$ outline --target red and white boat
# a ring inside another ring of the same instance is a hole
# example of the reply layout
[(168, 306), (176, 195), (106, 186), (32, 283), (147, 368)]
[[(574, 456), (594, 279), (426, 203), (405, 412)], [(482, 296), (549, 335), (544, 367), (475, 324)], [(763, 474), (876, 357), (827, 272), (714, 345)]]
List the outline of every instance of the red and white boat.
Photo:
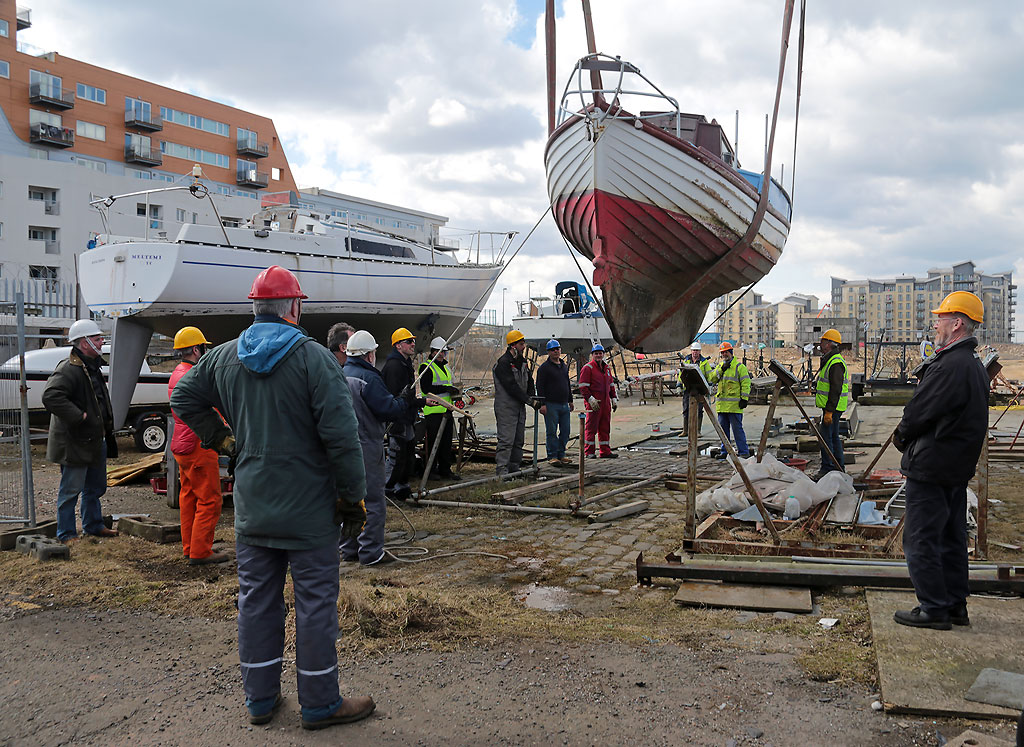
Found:
[[(761, 201), (762, 174), (739, 170), (735, 153), (718, 122), (680, 111), (678, 103), (655, 86), (635, 66), (619, 58), (593, 52), (579, 60), (556, 110), (549, 110), (550, 133), (545, 152), (548, 193), (556, 223), (571, 245), (595, 264), (594, 283), (601, 286), (605, 313), (616, 341), (630, 349), (651, 352), (682, 349), (696, 337), (710, 301), (721, 295), (754, 282), (769, 272), (779, 259), (790, 229), (791, 201), (779, 182), (769, 180), (767, 200)], [(644, 110), (653, 101), (658, 111)], [(602, 76), (616, 83), (605, 87)]]

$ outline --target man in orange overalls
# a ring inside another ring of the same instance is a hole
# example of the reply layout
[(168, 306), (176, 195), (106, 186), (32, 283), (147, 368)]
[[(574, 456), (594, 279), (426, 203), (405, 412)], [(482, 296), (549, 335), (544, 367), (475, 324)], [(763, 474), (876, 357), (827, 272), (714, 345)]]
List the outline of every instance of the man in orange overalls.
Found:
[[(179, 504), (183, 549), (189, 565), (202, 565), (226, 562), (231, 558), (226, 554), (212, 551), (214, 533), (222, 508), (222, 498), (218, 455), (216, 451), (202, 447), (198, 436), (172, 412), (175, 424), (171, 450), (178, 467), (180, 478)], [(174, 349), (182, 359), (170, 377), (168, 391), (169, 396), (179, 381), (198, 361), (210, 344), (198, 328), (187, 326), (178, 331), (174, 338)]]

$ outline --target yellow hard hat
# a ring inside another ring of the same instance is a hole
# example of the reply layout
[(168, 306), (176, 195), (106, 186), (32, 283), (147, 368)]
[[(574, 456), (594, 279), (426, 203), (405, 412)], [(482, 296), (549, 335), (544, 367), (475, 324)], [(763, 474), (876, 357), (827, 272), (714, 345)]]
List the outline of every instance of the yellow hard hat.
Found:
[(973, 293), (966, 291), (954, 291), (944, 298), (937, 309), (933, 309), (930, 313), (937, 314), (960, 312), (964, 314), (975, 322), (982, 323), (984, 319), (984, 310), (983, 303), (979, 297)]
[(416, 338), (407, 328), (402, 327), (395, 330), (391, 337), (391, 342), (393, 346), (405, 340)]
[(512, 330), (507, 333), (506, 338), (506, 344), (511, 345), (525, 339), (524, 335), (521, 331), (517, 330)]
[(839, 331), (834, 328), (830, 328), (824, 332), (821, 336), (821, 340), (828, 340), (838, 345), (842, 343), (841, 335)]
[(191, 326), (186, 326), (181, 329), (175, 334), (173, 344), (173, 349), (178, 350), (204, 344), (208, 345), (211, 344), (197, 327)]

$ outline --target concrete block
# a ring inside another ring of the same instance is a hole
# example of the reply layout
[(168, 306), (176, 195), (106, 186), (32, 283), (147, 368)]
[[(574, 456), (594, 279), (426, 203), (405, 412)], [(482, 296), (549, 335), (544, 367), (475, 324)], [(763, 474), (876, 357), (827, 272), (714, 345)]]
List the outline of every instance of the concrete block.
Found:
[(70, 552), (68, 547), (56, 540), (44, 535), (22, 535), (18, 537), (16, 544), (17, 551), (41, 561), (46, 560), (57, 559), (70, 560)]
[(181, 543), (181, 524), (175, 524), (147, 518), (122, 517), (118, 522), (118, 531), (122, 534), (136, 537), (159, 544)]
[(34, 527), (27, 527), (15, 529), (10, 529), (0, 532), (0, 551), (14, 550), (19, 536), (30, 534), (33, 535), (40, 535), (51, 538), (56, 536), (57, 526), (56, 519), (44, 522), (40, 522)]

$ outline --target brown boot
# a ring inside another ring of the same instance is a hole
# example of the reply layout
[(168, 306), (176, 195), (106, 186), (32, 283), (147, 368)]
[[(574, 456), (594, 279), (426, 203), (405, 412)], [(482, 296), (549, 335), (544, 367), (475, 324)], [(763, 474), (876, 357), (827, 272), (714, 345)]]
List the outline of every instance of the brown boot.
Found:
[(214, 564), (227, 562), (231, 559), (230, 556), (224, 553), (216, 552), (212, 552), (211, 554), (203, 558), (190, 558), (188, 561), (188, 565), (192, 566)]
[(316, 730), (325, 728), (333, 725), (351, 723), (366, 718), (375, 711), (375, 704), (371, 696), (344, 697), (341, 706), (332, 714), (320, 720), (312, 721), (302, 720), (302, 728), (309, 730)]
[(104, 528), (97, 532), (90, 534), (90, 536), (99, 537), (114, 537), (119, 536), (119, 532), (116, 530)]

